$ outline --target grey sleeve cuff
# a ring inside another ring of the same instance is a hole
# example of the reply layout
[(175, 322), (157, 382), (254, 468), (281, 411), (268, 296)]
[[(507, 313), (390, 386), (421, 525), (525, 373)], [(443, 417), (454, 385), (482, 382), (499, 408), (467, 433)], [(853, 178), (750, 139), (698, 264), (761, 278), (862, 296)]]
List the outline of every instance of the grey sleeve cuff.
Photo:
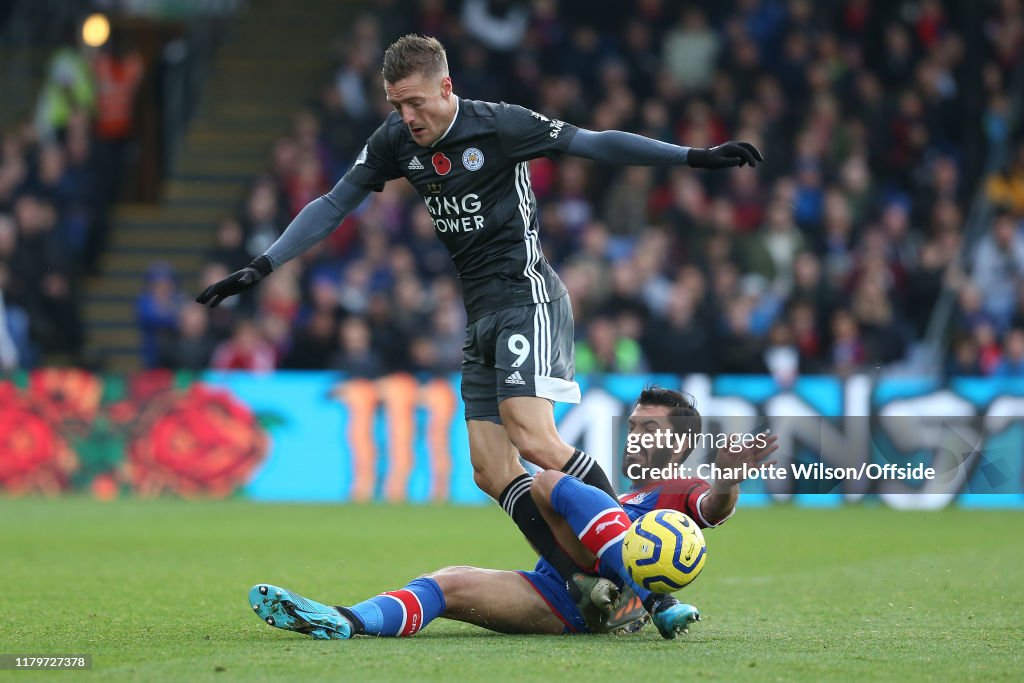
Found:
[(363, 202), (370, 191), (356, 186), (341, 179), (330, 192), (307, 204), (293, 220), (283, 233), (265, 253), (275, 269), (289, 260), (302, 253), (334, 231), (345, 217)]
[(609, 131), (597, 132), (584, 129), (579, 129), (566, 150), (568, 154), (601, 162), (623, 165), (681, 165), (686, 164), (689, 147), (673, 145), (639, 135), (620, 131)]

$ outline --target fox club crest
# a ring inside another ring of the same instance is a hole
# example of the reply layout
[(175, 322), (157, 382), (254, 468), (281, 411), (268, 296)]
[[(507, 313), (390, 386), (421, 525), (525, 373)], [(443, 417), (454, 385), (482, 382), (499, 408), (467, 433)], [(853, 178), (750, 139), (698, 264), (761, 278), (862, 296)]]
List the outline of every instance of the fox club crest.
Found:
[(465, 168), (470, 171), (474, 171), (478, 170), (483, 166), (484, 160), (484, 155), (478, 148), (470, 147), (463, 152), (462, 162)]

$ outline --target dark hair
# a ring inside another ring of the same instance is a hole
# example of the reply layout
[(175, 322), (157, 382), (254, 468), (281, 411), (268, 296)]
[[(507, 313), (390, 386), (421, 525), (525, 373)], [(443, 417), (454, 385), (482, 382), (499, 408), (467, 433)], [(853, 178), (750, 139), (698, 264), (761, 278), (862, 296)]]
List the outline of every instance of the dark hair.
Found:
[[(686, 433), (694, 437), (702, 432), (702, 418), (699, 412), (695, 407), (693, 397), (667, 388), (652, 384), (646, 384), (642, 390), (636, 404), (638, 406), (660, 406), (668, 408), (668, 416), (671, 420), (673, 431), (680, 434)], [(693, 451), (693, 441), (690, 445), (682, 454), (683, 461)]]
[(701, 416), (695, 407), (693, 397), (667, 388), (652, 384), (648, 384), (642, 389), (636, 405), (655, 406), (663, 406), (669, 408), (669, 417), (677, 417), (690, 418), (693, 422), (691, 426), (696, 432), (700, 431), (702, 424)]
[(1010, 206), (1006, 204), (996, 204), (996, 211), (993, 223), (994, 224), (1003, 220), (1011, 220), (1016, 222), (1017, 218)]
[(427, 75), (448, 75), (448, 67), (445, 48), (436, 38), (407, 33), (390, 45), (385, 52), (383, 59), (383, 78), (389, 83), (395, 83), (416, 73)]

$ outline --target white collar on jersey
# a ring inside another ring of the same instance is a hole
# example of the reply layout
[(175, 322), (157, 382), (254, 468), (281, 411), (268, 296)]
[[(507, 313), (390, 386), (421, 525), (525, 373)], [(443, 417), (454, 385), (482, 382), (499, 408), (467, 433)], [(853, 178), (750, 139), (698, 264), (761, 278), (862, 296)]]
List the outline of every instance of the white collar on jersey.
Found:
[(460, 108), (459, 99), (456, 95), (456, 111), (453, 117), (452, 121), (446, 130), (435, 142), (431, 144), (431, 147), (434, 147), (440, 143), (448, 134), (451, 130), (455, 123), (458, 117)]

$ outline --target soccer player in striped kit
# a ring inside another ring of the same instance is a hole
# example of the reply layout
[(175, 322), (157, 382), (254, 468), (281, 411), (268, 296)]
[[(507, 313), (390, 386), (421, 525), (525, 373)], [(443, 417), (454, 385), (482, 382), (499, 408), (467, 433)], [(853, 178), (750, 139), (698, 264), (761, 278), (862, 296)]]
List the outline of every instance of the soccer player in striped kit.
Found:
[[(622, 628), (630, 633), (644, 624), (648, 615), (664, 638), (672, 639), (700, 617), (694, 606), (677, 602), (671, 595), (654, 594), (635, 584), (626, 573), (622, 557), (622, 541), (633, 520), (655, 509), (676, 509), (688, 515), (702, 528), (717, 526), (733, 514), (739, 492), (739, 480), (704, 481), (700, 479), (640, 480), (617, 500), (575, 478), (554, 470), (539, 474), (530, 493), (561, 544), (579, 566), (591, 568), (591, 578), (601, 577), (611, 589), (605, 602), (583, 610), (552, 564), (542, 557), (533, 571), (503, 571), (463, 566), (449, 567), (416, 579), (400, 589), (381, 594), (351, 606), (332, 606), (307, 599), (292, 591), (269, 584), (257, 584), (248, 594), (252, 609), (270, 625), (324, 639), (347, 639), (357, 635), (412, 636), (437, 617), (459, 620), (504, 633), (560, 633), (603, 632)], [(701, 430), (701, 417), (684, 394), (655, 386), (644, 389), (630, 418), (630, 432), (641, 434), (663, 429), (696, 433)], [(777, 448), (776, 436), (767, 436), (761, 445), (717, 452), (716, 464), (722, 469), (738, 470), (772, 464), (768, 459)], [(623, 471), (632, 463), (651, 469), (684, 461), (691, 450), (645, 449), (624, 458)]]

